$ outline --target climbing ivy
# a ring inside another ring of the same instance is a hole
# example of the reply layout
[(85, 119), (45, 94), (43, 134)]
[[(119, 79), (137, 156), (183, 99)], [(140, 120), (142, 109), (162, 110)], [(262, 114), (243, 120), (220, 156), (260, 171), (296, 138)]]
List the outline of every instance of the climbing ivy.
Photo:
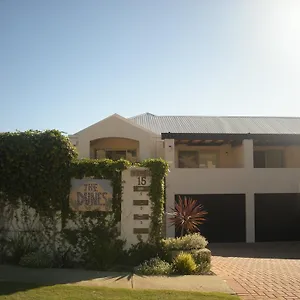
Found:
[(67, 137), (57, 130), (36, 131), (30, 130), (25, 132), (3, 133), (0, 134), (0, 189), (1, 195), (0, 204), (8, 201), (14, 205), (18, 205), (18, 199), (22, 199), (23, 203), (35, 209), (41, 214), (47, 215), (60, 210), (65, 199), (69, 191), (70, 183), (70, 175), (69, 171), (73, 160), (77, 157), (76, 151)]
[[(111, 180), (113, 188), (113, 211), (115, 223), (120, 221), (121, 215), (122, 183), (121, 172), (133, 164), (125, 160), (114, 161), (109, 159), (100, 160), (86, 159), (77, 159), (77, 152), (70, 142), (67, 136), (56, 130), (36, 131), (30, 130), (24, 132), (0, 133), (0, 208), (7, 203), (16, 206), (21, 198), (24, 204), (34, 209), (42, 216), (54, 218), (55, 213), (62, 211), (63, 219), (70, 218), (76, 214), (70, 211), (68, 201), (71, 178), (91, 177)], [(164, 179), (168, 170), (168, 165), (163, 159), (148, 159), (135, 165), (137, 166), (149, 168), (152, 178), (149, 194), (152, 205), (150, 232), (150, 240), (156, 244), (161, 237), (164, 211)], [(85, 212), (85, 216), (98, 218), (106, 215), (100, 212)]]
[(151, 221), (149, 238), (151, 242), (157, 244), (160, 242), (162, 235), (163, 219), (164, 215), (165, 191), (165, 187), (164, 180), (166, 175), (168, 171), (168, 166), (167, 162), (161, 159), (147, 159), (139, 164), (139, 166), (149, 168), (152, 177), (151, 180), (149, 195), (152, 205)]

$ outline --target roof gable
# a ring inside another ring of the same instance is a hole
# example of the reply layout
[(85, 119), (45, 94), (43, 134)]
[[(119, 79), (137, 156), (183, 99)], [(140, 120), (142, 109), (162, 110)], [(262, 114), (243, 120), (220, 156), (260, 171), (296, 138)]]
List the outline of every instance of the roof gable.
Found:
[(139, 124), (134, 122), (129, 119), (123, 117), (118, 114), (115, 113), (115, 114), (109, 116), (91, 125), (76, 133), (73, 135), (75, 136), (83, 134), (93, 128), (96, 127), (100, 126), (110, 119), (116, 119), (131, 125), (142, 130), (146, 133), (151, 133), (149, 134), (155, 135), (156, 133), (144, 127), (139, 125)]

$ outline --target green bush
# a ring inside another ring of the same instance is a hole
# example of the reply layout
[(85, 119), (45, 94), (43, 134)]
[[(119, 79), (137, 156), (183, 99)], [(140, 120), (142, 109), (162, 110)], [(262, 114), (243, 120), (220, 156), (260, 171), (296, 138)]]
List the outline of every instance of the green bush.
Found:
[(44, 252), (40, 251), (35, 251), (37, 252), (32, 252), (24, 255), (20, 260), (19, 264), (24, 267), (39, 268), (51, 268), (53, 264), (53, 262), (52, 257), (48, 254)]
[(208, 242), (207, 241), (204, 237), (197, 233), (193, 233), (195, 234), (189, 234), (182, 237), (174, 238), (169, 238), (165, 239), (162, 241), (166, 249), (170, 250), (168, 251), (175, 250), (186, 250), (203, 249), (207, 246)]
[(195, 273), (200, 275), (201, 274), (205, 274), (209, 273), (211, 268), (211, 264), (207, 262), (203, 262), (199, 264), (197, 264), (197, 267)]
[(205, 248), (206, 249), (193, 250), (191, 253), (196, 263), (196, 264), (200, 264), (204, 262), (209, 263), (210, 265), (211, 261), (211, 252), (210, 250)]
[(9, 238), (8, 237), (7, 246), (8, 261), (14, 264), (18, 264), (23, 256), (29, 253), (34, 252), (38, 249), (36, 238), (35, 237), (33, 232), (33, 234), (23, 233), (25, 232), (20, 232)]
[(71, 247), (67, 248), (59, 248), (54, 251), (53, 256), (53, 267), (56, 268), (73, 268), (74, 266), (74, 262), (72, 258)]
[(173, 261), (173, 263), (174, 271), (179, 274), (184, 275), (189, 275), (195, 273), (197, 269), (197, 266), (191, 254), (189, 253), (185, 253), (181, 252)]
[(130, 249), (127, 252), (127, 264), (134, 266), (140, 265), (142, 263), (151, 259), (152, 258), (158, 257), (164, 260), (170, 261), (170, 257), (168, 257), (168, 253), (161, 243), (159, 244), (155, 244), (147, 242), (145, 242), (141, 240), (139, 243), (132, 245)]
[(146, 261), (135, 268), (135, 272), (138, 274), (143, 275), (168, 275), (172, 273), (172, 265), (167, 262), (164, 261), (159, 258), (153, 258), (147, 261)]
[(99, 215), (98, 218), (92, 219), (86, 217), (88, 216), (80, 215), (78, 217), (79, 221), (76, 224), (77, 229), (68, 230), (64, 230), (64, 235), (68, 243), (73, 246), (71, 252), (77, 254), (77, 257), (73, 259), (76, 260), (81, 261), (86, 268), (106, 271), (115, 265), (120, 264), (125, 257), (123, 248), (126, 241), (119, 239), (119, 232), (114, 224), (114, 220), (110, 220), (106, 215)]
[(5, 262), (7, 258), (8, 251), (7, 242), (6, 238), (2, 235), (1, 234), (1, 229), (0, 231), (0, 264)]
[(196, 273), (199, 274), (204, 274), (209, 272), (211, 267), (211, 251), (208, 249), (200, 249), (198, 250), (193, 250), (191, 253), (197, 265)]

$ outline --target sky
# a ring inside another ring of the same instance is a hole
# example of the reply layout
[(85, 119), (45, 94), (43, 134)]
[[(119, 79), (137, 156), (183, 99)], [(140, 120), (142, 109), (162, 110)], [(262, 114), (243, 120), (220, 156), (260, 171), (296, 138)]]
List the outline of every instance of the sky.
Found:
[(281, 116), (300, 116), (300, 0), (154, 0), (148, 1), (132, 0), (0, 0), (0, 131), (60, 129), (70, 135), (114, 113), (129, 117), (148, 112), (159, 115), (204, 115), (223, 116), (230, 115)]

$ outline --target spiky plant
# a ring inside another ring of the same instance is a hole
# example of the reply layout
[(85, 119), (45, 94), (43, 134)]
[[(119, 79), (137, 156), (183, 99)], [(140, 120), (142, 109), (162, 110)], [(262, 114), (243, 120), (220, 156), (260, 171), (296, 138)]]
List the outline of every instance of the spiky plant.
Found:
[(176, 227), (176, 229), (180, 229), (181, 235), (182, 237), (185, 232), (191, 233), (199, 231), (199, 225), (205, 221), (205, 216), (207, 213), (203, 208), (202, 204), (197, 204), (197, 201), (190, 198), (185, 197), (182, 199), (179, 195), (179, 201), (175, 204), (175, 208), (171, 208), (172, 212), (169, 218), (170, 223)]

